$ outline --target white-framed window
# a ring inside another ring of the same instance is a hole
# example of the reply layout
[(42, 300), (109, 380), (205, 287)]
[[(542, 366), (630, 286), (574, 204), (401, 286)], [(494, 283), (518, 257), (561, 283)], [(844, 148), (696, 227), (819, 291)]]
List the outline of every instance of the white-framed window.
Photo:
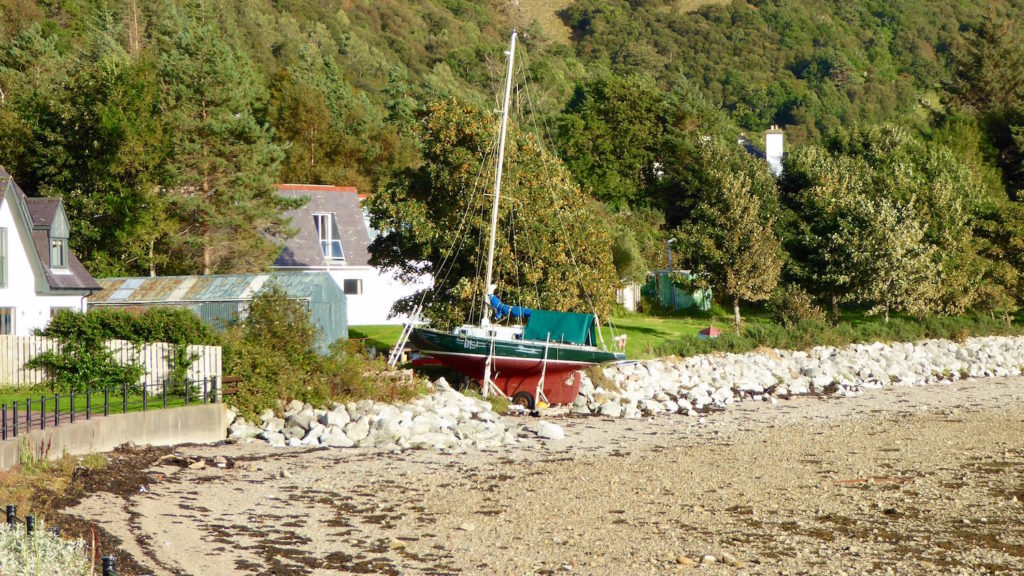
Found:
[(7, 283), (7, 227), (0, 227), (0, 288), (7, 288)]
[(346, 295), (359, 295), (363, 293), (363, 288), (362, 279), (343, 279), (343, 290)]
[(50, 318), (52, 319), (59, 311), (64, 310), (72, 311), (73, 312), (78, 311), (78, 309), (73, 307), (63, 307), (57, 306), (50, 308)]
[(68, 266), (67, 243), (67, 239), (61, 238), (51, 238), (50, 245), (50, 262), (51, 268), (58, 269), (66, 269)]
[(13, 335), (15, 328), (14, 322), (15, 320), (15, 308), (11, 307), (0, 307), (0, 335)]
[(313, 216), (315, 225), (323, 254), (325, 258), (336, 260), (343, 260), (344, 256), (336, 223), (336, 219), (334, 213), (315, 213)]

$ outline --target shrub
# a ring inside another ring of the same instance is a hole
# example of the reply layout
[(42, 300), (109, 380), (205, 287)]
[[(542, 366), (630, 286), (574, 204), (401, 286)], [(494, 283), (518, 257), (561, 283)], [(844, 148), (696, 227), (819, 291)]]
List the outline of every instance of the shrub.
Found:
[(226, 371), (244, 378), (232, 402), (245, 417), (253, 417), (268, 408), (277, 409), (280, 404), (295, 400), (319, 406), (333, 402), (366, 399), (389, 402), (409, 399), (424, 392), (423, 388), (410, 383), (398, 373), (385, 373), (383, 361), (370, 359), (353, 343), (341, 341), (335, 342), (326, 356), (317, 351), (317, 331), (305, 306), (274, 286), (253, 299), (248, 317), (228, 331), (224, 338), (224, 361)]
[(73, 391), (77, 393), (92, 388), (126, 386), (133, 389), (137, 387), (140, 378), (145, 372), (143, 367), (135, 361), (121, 363), (115, 360), (110, 350), (106, 347), (104, 338), (99, 337), (94, 333), (83, 333), (78, 336), (66, 339), (58, 338), (59, 350), (44, 352), (26, 363), (27, 367), (47, 370), (50, 375), (48, 382), (51, 392), (63, 394)]
[(24, 574), (43, 574), (55, 576), (85, 576), (92, 573), (88, 555), (83, 540), (73, 541), (65, 540), (46, 531), (41, 521), (37, 526), (34, 534), (30, 537), (23, 528), (0, 525), (0, 565), (3, 569), (3, 574), (19, 575)]
[(809, 320), (821, 322), (825, 320), (825, 314), (818, 306), (814, 304), (811, 297), (803, 289), (796, 285), (791, 284), (777, 288), (768, 304), (768, 309), (774, 321), (786, 327), (791, 327), (801, 321)]
[(70, 310), (61, 310), (56, 313), (46, 328), (38, 334), (62, 340), (84, 337), (106, 339), (120, 339), (135, 343), (150, 342), (165, 342), (179, 344), (193, 344), (218, 345), (220, 339), (216, 332), (193, 313), (185, 308), (161, 307), (147, 308), (141, 311), (102, 307), (90, 309), (87, 314)]

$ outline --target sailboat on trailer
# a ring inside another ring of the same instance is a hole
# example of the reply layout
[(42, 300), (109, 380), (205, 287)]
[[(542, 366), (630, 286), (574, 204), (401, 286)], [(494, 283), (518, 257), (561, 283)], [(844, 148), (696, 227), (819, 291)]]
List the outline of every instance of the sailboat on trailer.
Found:
[[(508, 54), (508, 69), (505, 86), (491, 215), (485, 282), (486, 290), (484, 312), (480, 325), (463, 325), (449, 332), (419, 327), (411, 329), (409, 339), (421, 352), (479, 382), (484, 393), (498, 392), (531, 409), (539, 399), (552, 404), (566, 404), (574, 401), (580, 389), (580, 370), (601, 363), (625, 359), (625, 354), (607, 351), (597, 346), (596, 315), (531, 309), (503, 304), (495, 295), (492, 283), (493, 265), (504, 151), (509, 109), (516, 41), (517, 35), (513, 31)], [(492, 324), (490, 316), (493, 311), (496, 321), (507, 316), (525, 321), (525, 325), (511, 326)]]

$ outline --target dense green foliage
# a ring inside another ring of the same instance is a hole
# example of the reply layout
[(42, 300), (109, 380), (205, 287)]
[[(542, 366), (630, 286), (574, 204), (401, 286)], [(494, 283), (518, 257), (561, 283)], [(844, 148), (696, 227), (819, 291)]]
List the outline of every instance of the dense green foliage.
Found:
[[(1019, 22), (1024, 6), (1010, 0), (943, 2), (860, 0), (761, 0), (697, 3), (668, 0), (577, 0), (556, 14), (541, 0), (514, 5), (443, 0), (293, 0), (274, 2), (211, 0), (8, 0), (0, 8), (0, 159), (28, 193), (62, 197), (70, 215), (73, 248), (95, 275), (251, 271), (268, 267), (288, 229), (273, 185), (278, 182), (353, 184), (374, 195), (374, 223), (394, 233), (374, 246), (374, 260), (408, 274), (437, 271), (444, 258), (455, 261), (428, 314), (446, 323), (471, 312), (456, 301), (479, 303), (480, 199), (469, 195), (495, 127), (490, 110), (501, 85), (508, 30), (518, 27), (521, 41), (509, 175), (513, 202), (501, 216), (525, 235), (499, 239), (499, 281), (511, 303), (605, 310), (614, 282), (666, 264), (666, 239), (704, 239), (678, 254), (677, 266), (706, 270), (720, 299), (758, 301), (771, 294), (777, 253), (783, 284), (795, 284), (836, 317), (841, 305), (922, 315), (980, 309), (1009, 314), (1023, 302), (1024, 289), (1024, 43)], [(783, 126), (790, 156), (779, 188), (721, 148), (717, 159), (701, 156), (706, 138), (728, 148), (743, 129), (758, 146), (762, 129)], [(773, 227), (763, 238), (736, 226), (753, 222), (724, 191), (754, 191), (759, 222)], [(461, 252), (445, 243), (456, 230), (465, 236)], [(473, 216), (462, 228), (458, 217), (469, 208)]]
[[(369, 208), (375, 228), (388, 232), (373, 241), (371, 262), (410, 275), (426, 271), (440, 280), (425, 304), (430, 317), (442, 325), (457, 323), (481, 311), (484, 292), (480, 269), (485, 265), (491, 209), (492, 176), (481, 172), (479, 158), (495, 156), (492, 148), (495, 119), (470, 106), (449, 100), (432, 103), (423, 117), (424, 163), (417, 169), (404, 172), (370, 200)], [(498, 285), (497, 295), (504, 301), (534, 307), (563, 310), (592, 311), (602, 316), (610, 312), (616, 280), (611, 254), (610, 228), (564, 169), (531, 135), (522, 133), (513, 124), (506, 145), (506, 168), (502, 181), (502, 202), (499, 207), (493, 283)], [(416, 293), (399, 304), (404, 311), (412, 310), (424, 295)]]
[(219, 336), (192, 312), (184, 308), (158, 307), (148, 308), (136, 312), (102, 307), (90, 309), (88, 313), (60, 309), (40, 335), (63, 340), (85, 338), (116, 339), (137, 343), (164, 342), (178, 344), (219, 345)]
[(166, 342), (174, 345), (167, 359), (171, 367), (171, 380), (174, 385), (183, 385), (186, 371), (193, 360), (187, 350), (187, 344), (220, 344), (217, 335), (189, 310), (157, 307), (138, 313), (104, 308), (94, 309), (86, 313), (68, 310), (58, 311), (40, 335), (55, 339), (59, 344), (58, 350), (44, 352), (28, 363), (29, 367), (47, 369), (52, 376), (48, 384), (52, 392), (62, 393), (107, 387), (135, 389), (146, 369), (136, 361), (120, 362), (115, 360), (106, 342), (110, 340), (126, 340), (133, 343)]
[(317, 331), (304, 304), (290, 298), (278, 288), (272, 287), (258, 295), (251, 303), (248, 317), (225, 333), (224, 372), (243, 377), (237, 393), (228, 400), (246, 417), (253, 418), (267, 408), (277, 410), (285, 403), (295, 399), (318, 406), (326, 406), (330, 402), (366, 399), (392, 401), (409, 398), (421, 392), (413, 385), (375, 377), (382, 366), (339, 340), (326, 356), (319, 353), (316, 343)]

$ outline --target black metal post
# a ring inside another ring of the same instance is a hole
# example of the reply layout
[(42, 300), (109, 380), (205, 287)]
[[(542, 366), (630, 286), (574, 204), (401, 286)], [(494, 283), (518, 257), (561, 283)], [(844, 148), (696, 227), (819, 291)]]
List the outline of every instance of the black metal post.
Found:
[(145, 412), (147, 409), (147, 385), (143, 383), (142, 390), (142, 401), (143, 411)]
[(13, 436), (16, 437), (18, 436), (18, 405), (15, 401), (12, 405), (12, 412), (13, 432)]
[(46, 398), (41, 396), (40, 401), (40, 430), (45, 430), (46, 412)]
[(205, 377), (203, 380), (203, 405), (207, 404), (207, 380)]
[(167, 382), (165, 379), (162, 384), (162, 396), (163, 408), (167, 408)]
[(76, 413), (75, 406), (75, 395), (73, 390), (69, 392), (70, 414), (70, 422), (73, 423), (75, 422), (75, 417)]
[(128, 401), (127, 397), (128, 391), (128, 386), (126, 382), (122, 387), (122, 413), (125, 414), (127, 413)]
[(87, 421), (91, 419), (91, 395), (92, 395), (91, 391), (87, 389), (86, 392), (86, 419)]
[(26, 533), (30, 536), (34, 534), (35, 530), (35, 519), (34, 515), (27, 515), (25, 518)]
[(2, 408), (2, 440), (6, 440), (8, 431), (7, 428), (7, 405), (3, 403)]
[(54, 427), (59, 427), (59, 413), (60, 415), (59, 406), (59, 399), (60, 397), (59, 394), (54, 396)]
[(6, 505), (6, 522), (9, 527), (14, 527), (17, 522), (17, 505)]
[(26, 425), (26, 432), (31, 432), (31, 399), (26, 399), (25, 404), (26, 402), (26, 413), (25, 417)]
[(114, 556), (106, 556), (102, 558), (102, 576), (117, 576), (116, 571), (115, 573), (116, 563)]
[(104, 416), (109, 416), (109, 386), (104, 388)]

